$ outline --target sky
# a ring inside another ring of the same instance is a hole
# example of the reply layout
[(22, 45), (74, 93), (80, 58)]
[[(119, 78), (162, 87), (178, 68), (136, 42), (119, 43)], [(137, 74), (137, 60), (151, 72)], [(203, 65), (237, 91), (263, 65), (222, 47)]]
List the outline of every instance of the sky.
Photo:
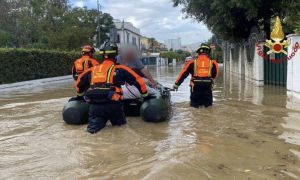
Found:
[[(147, 37), (153, 37), (159, 41), (163, 42), (168, 39), (179, 38), (180, 36), (183, 45), (191, 44), (205, 41), (211, 37), (211, 33), (204, 24), (196, 22), (191, 19), (185, 19), (180, 7), (174, 8), (172, 4), (171, 0), (99, 0), (102, 7), (102, 11), (110, 14), (116, 19), (128, 21), (132, 23), (141, 30), (141, 34)], [(72, 6), (78, 7), (97, 8), (97, 0), (71, 0)]]

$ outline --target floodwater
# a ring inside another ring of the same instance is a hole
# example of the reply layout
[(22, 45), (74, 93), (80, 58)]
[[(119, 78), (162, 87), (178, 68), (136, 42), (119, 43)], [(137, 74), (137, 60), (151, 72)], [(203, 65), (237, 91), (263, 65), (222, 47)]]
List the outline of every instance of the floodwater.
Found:
[[(287, 97), (286, 92), (283, 88), (270, 86), (262, 87), (257, 87), (244, 81), (232, 75), (223, 76), (221, 75), (216, 82), (214, 90), (215, 102), (213, 107), (206, 109), (195, 109), (189, 107), (189, 97), (188, 80), (180, 87), (180, 91), (172, 94), (172, 116), (169, 121), (157, 124), (145, 123), (139, 118), (128, 118), (128, 124), (121, 127), (113, 127), (109, 125), (95, 136), (86, 132), (86, 126), (72, 126), (64, 124), (61, 115), (61, 111), (68, 98), (74, 95), (72, 81), (32, 88), (21, 88), (8, 92), (0, 92), (0, 179), (126, 179), (226, 179), (232, 180), (251, 179), (300, 179), (300, 115), (299, 106), (291, 99)], [(170, 67), (158, 68), (152, 67), (151, 71), (162, 84), (171, 87), (181, 67)]]

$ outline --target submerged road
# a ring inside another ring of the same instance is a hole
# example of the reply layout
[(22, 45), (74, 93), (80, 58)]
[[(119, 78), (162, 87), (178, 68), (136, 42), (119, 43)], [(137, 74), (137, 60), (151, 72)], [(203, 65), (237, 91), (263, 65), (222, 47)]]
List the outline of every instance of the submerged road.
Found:
[[(172, 94), (172, 118), (167, 122), (157, 124), (145, 123), (139, 118), (128, 118), (128, 124), (121, 127), (114, 127), (108, 126), (94, 136), (86, 132), (86, 126), (72, 126), (64, 124), (61, 115), (62, 108), (67, 101), (74, 93), (72, 81), (35, 87), (17, 88), (11, 91), (0, 92), (0, 179), (51, 179), (55, 178), (66, 179), (84, 179), (88, 178), (107, 179), (227, 179), (300, 179), (300, 112), (293, 100), (288, 98), (284, 88), (271, 86), (257, 87), (231, 75), (223, 76), (221, 75), (216, 82), (214, 90), (215, 102), (213, 108), (203, 109), (189, 108), (189, 95), (188, 80), (180, 87), (180, 91)], [(181, 67), (166, 67), (158, 68), (154, 67), (150, 70), (162, 84), (171, 87)]]

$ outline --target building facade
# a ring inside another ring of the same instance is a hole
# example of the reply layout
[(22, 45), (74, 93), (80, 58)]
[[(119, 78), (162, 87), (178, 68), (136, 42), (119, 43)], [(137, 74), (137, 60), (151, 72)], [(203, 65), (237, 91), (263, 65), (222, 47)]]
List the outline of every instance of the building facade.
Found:
[(172, 49), (173, 50), (177, 50), (181, 49), (181, 38), (176, 38), (178, 39), (169, 39), (165, 41), (165, 44), (168, 50)]
[(147, 53), (147, 55), (142, 57), (142, 63), (145, 65), (150, 65), (163, 66), (167, 66), (168, 64), (168, 59), (166, 58), (162, 58), (160, 57), (160, 53)]
[(142, 36), (141, 39), (141, 51), (144, 53), (148, 52), (148, 50), (149, 50), (151, 46), (151, 42), (150, 39), (144, 36)]
[(141, 52), (146, 53), (151, 53), (149, 52), (153, 53), (156, 52), (167, 51), (167, 48), (165, 44), (159, 42), (153, 38), (148, 38), (143, 36), (142, 38), (141, 36)]
[(119, 48), (122, 49), (123, 47), (130, 46), (135, 46), (140, 52), (141, 48), (141, 38), (140, 29), (136, 28), (138, 27), (133, 26), (133, 24), (129, 22), (126, 22), (118, 20), (114, 20), (114, 24), (117, 30), (117, 43)]

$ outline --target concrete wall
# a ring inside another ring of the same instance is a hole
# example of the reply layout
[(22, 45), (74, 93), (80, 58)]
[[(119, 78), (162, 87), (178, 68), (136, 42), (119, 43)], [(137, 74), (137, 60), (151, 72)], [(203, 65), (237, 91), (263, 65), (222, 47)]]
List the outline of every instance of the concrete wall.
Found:
[[(251, 52), (254, 53), (254, 60), (252, 64), (252, 69), (251, 73), (253, 74), (249, 75), (249, 78), (252, 78), (252, 81), (255, 81), (256, 84), (261, 86), (264, 85), (264, 59), (260, 56), (258, 54), (255, 49), (255, 52)], [(263, 47), (264, 43), (259, 43), (260, 46)]]
[(168, 64), (168, 59), (167, 58), (163, 58), (157, 57), (157, 62), (156, 60), (157, 64), (155, 65), (160, 66), (167, 66)]
[(168, 59), (166, 58), (162, 58), (158, 56), (157, 57), (153, 56), (149, 56), (151, 57), (144, 57), (141, 59), (144, 65), (150, 65), (163, 66), (167, 66), (168, 64)]
[[(234, 46), (230, 45), (229, 50), (225, 51), (223, 57), (225, 57), (224, 62), (224, 72), (228, 72), (246, 79), (247, 80), (255, 84), (256, 85), (260, 86), (264, 85), (264, 61), (262, 57), (261, 57), (257, 54), (255, 49), (251, 52), (246, 52), (250, 50), (244, 45), (238, 46)], [(251, 53), (251, 59), (246, 55)], [(263, 46), (263, 43), (260, 43), (261, 46)], [(230, 53), (228, 54), (225, 53)]]
[(291, 35), (289, 36), (288, 37), (289, 46), (288, 49), (288, 54), (290, 55), (294, 53), (295, 54), (293, 58), (290, 60), (288, 60), (287, 75), (287, 88), (289, 92), (287, 93), (291, 96), (289, 97), (296, 97), (300, 99), (300, 49), (298, 48), (297, 52), (295, 52), (295, 48), (294, 46), (296, 42), (300, 43), (300, 36), (296, 35)]
[[(247, 48), (247, 45), (239, 45), (225, 44), (224, 47), (223, 58), (224, 56), (224, 73), (230, 73), (231, 75), (238, 76), (242, 79), (244, 78), (248, 84), (249, 83), (254, 84), (258, 86), (264, 86), (264, 59), (258, 55), (257, 51), (257, 47), (253, 48), (253, 52), (247, 52), (251, 48)], [(288, 60), (287, 71), (287, 87), (289, 100), (290, 104), (294, 105), (295, 103), (299, 105), (300, 97), (300, 51), (299, 47), (295, 51), (295, 45), (298, 41), (300, 47), (300, 35), (289, 35), (288, 38), (289, 45), (288, 50), (288, 56), (294, 55), (292, 59)], [(262, 47), (264, 46), (264, 42), (263, 42), (256, 44)]]

